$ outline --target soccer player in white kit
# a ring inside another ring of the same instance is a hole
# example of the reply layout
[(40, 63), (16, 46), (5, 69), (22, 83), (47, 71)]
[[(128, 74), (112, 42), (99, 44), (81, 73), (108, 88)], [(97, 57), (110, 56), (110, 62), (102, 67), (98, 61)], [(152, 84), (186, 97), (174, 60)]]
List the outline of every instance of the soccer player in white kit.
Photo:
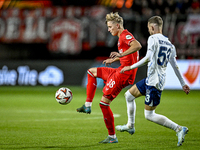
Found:
[[(125, 94), (126, 101), (127, 105), (127, 109), (128, 121), (126, 125), (119, 125), (115, 127), (119, 131), (126, 131), (132, 134), (135, 132), (134, 124), (135, 122), (135, 113), (136, 109), (135, 98), (139, 97), (143, 95), (145, 96), (145, 111), (144, 109), (145, 118), (148, 120), (176, 131), (178, 137), (178, 141), (177, 146), (181, 146), (184, 141), (184, 138), (188, 131), (188, 127), (181, 126), (162, 115), (154, 113), (156, 108), (160, 102), (161, 94), (164, 88), (166, 77), (166, 68), (169, 61), (173, 68), (175, 73), (179, 80), (184, 92), (189, 95), (190, 90), (189, 86), (185, 82), (181, 74), (177, 65), (176, 58), (176, 50), (173, 44), (169, 40), (169, 39), (162, 34), (162, 30), (163, 22), (161, 17), (157, 16), (152, 16), (148, 21), (148, 28), (150, 35), (148, 39), (148, 46), (146, 56), (138, 62), (131, 66), (127, 66), (122, 69), (121, 73), (144, 65), (148, 63), (148, 69), (146, 78), (133, 85)], [(116, 57), (120, 57), (120, 54), (114, 52), (111, 57), (115, 58)]]

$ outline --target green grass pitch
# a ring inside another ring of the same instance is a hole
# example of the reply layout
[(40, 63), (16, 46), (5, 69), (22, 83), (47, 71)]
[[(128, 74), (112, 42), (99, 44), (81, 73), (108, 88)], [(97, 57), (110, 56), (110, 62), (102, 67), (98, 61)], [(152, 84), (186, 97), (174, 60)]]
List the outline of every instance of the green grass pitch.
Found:
[[(200, 150), (200, 95), (198, 90), (191, 91), (189, 95), (186, 95), (183, 91), (173, 90), (165, 90), (163, 91), (160, 104), (156, 110), (157, 113), (162, 114), (179, 124), (187, 126), (189, 129), (189, 133), (185, 136), (185, 141), (181, 147), (177, 147), (177, 137), (175, 132), (169, 129), (148, 121), (144, 117), (144, 97), (141, 97), (136, 100), (137, 107), (136, 120), (136, 130), (135, 134), (131, 135), (125, 132), (116, 131), (116, 133), (119, 143), (113, 144), (99, 144), (98, 142), (106, 138), (108, 134), (104, 123), (102, 114), (99, 105), (100, 100), (102, 96), (102, 89), (97, 89), (92, 108), (92, 114), (87, 114), (77, 113), (76, 109), (84, 104), (86, 96), (86, 89), (78, 86), (68, 86), (72, 91), (74, 96), (70, 104), (66, 105), (61, 105), (55, 101), (55, 92), (59, 87), (50, 86), (46, 87), (38, 86), (34, 87), (24, 86), (0, 86), (0, 149), (50, 149), (55, 150), (59, 149), (74, 150), (125, 150), (129, 149), (134, 150), (144, 150), (148, 149), (165, 150), (163, 149), (170, 150), (174, 149), (183, 150)], [(111, 104), (111, 108), (115, 116), (115, 125), (124, 124), (127, 122), (126, 103), (123, 95), (127, 89), (126, 87)]]

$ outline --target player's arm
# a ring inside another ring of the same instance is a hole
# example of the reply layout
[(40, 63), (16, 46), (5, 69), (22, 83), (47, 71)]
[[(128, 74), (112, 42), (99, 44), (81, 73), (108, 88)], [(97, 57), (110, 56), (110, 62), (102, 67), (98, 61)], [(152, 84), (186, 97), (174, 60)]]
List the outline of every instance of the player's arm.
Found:
[(113, 59), (111, 58), (109, 58), (103, 61), (103, 65), (104, 64), (107, 66), (116, 61), (117, 61), (121, 60), (117, 57)]
[(184, 92), (187, 94), (189, 94), (190, 90), (190, 88), (185, 82), (183, 78), (182, 74), (181, 74), (177, 64), (177, 62), (175, 58), (176, 57), (172, 57), (171, 59), (170, 57), (170, 63), (175, 73), (179, 80), (179, 82), (180, 82)]
[(152, 53), (151, 49), (150, 51), (149, 49), (146, 54), (146, 56), (136, 63), (130, 66), (126, 66), (119, 72), (121, 73), (125, 73), (123, 72), (128, 71), (142, 66), (146, 64), (150, 61)]
[(136, 40), (132, 41), (130, 44), (130, 48), (122, 53), (115, 52), (111, 52), (110, 57), (113, 58), (119, 57), (119, 58), (133, 53), (140, 50), (142, 47), (140, 43)]

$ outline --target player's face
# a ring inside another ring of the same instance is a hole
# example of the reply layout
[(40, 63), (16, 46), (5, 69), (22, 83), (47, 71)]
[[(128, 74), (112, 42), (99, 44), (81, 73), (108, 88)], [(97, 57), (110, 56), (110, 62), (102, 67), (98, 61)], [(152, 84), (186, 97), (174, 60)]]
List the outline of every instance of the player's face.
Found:
[(111, 22), (113, 21), (108, 21), (107, 24), (108, 30), (113, 36), (117, 36), (118, 34), (118, 24), (116, 23)]
[(152, 24), (148, 23), (148, 27), (147, 25), (149, 33), (150, 35), (154, 35), (152, 34), (154, 33)]

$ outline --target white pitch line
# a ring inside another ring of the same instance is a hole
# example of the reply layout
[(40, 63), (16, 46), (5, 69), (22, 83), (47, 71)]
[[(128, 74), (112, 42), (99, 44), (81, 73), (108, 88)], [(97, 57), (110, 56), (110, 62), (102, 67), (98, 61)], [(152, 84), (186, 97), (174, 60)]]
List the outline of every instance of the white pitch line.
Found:
[[(27, 122), (31, 121), (40, 122), (55, 121), (60, 121), (75, 120), (92, 120), (99, 119), (103, 119), (103, 116), (99, 117), (100, 116), (95, 116), (93, 117), (88, 117), (74, 118), (62, 118), (48, 119), (33, 119), (19, 120), (0, 120), (0, 122)], [(113, 115), (115, 119), (116, 118), (120, 117), (120, 114), (115, 114)], [(94, 115), (101, 115), (103, 114), (97, 113)]]

